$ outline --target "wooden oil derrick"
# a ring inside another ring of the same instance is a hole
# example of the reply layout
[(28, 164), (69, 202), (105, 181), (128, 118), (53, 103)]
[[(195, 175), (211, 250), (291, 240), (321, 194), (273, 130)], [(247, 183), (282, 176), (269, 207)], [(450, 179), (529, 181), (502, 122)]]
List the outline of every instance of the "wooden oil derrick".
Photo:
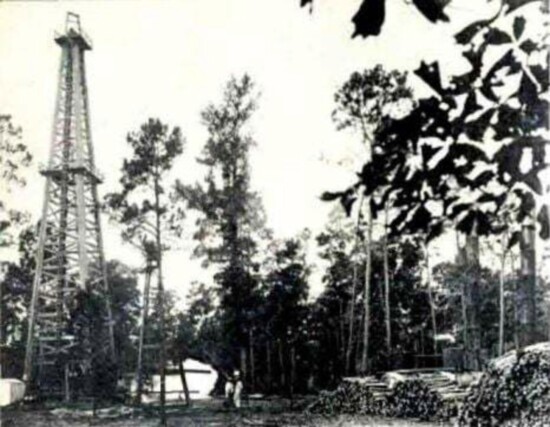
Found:
[(61, 56), (49, 159), (48, 164), (40, 170), (46, 180), (36, 259), (36, 269), (33, 283), (24, 371), (24, 379), (31, 390), (44, 397), (63, 397), (67, 400), (90, 392), (83, 384), (90, 386), (96, 367), (115, 360), (115, 352), (112, 317), (101, 230), (97, 186), (103, 180), (95, 168), (85, 68), (85, 52), (92, 49), (91, 41), (81, 28), (79, 16), (68, 12), (64, 32), (55, 34), (55, 41), (61, 48)]

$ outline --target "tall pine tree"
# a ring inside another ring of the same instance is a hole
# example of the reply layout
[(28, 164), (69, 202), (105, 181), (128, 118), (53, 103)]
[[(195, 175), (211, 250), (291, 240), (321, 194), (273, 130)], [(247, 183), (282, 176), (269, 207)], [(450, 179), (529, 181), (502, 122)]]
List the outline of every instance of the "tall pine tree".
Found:
[(226, 349), (225, 369), (239, 366), (246, 378), (247, 370), (247, 349), (250, 345), (249, 331), (255, 314), (258, 284), (253, 258), (256, 251), (257, 232), (263, 229), (263, 212), (259, 197), (250, 189), (249, 152), (254, 142), (246, 127), (257, 105), (253, 82), (248, 75), (239, 79), (233, 78), (227, 83), (221, 104), (211, 104), (202, 113), (202, 120), (208, 131), (209, 136), (198, 162), (206, 166), (208, 170), (204, 183), (193, 186), (177, 185), (177, 191), (182, 199), (187, 200), (189, 207), (202, 213), (195, 236), (198, 243), (194, 254), (204, 258), (206, 265), (218, 265), (214, 279), (219, 287), (221, 310), (225, 330), (223, 335), (226, 342), (221, 343)]

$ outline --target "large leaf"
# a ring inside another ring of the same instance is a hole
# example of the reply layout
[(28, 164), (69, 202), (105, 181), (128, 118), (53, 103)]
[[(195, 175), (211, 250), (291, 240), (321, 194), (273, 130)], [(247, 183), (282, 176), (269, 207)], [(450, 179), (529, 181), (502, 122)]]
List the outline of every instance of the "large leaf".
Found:
[(483, 172), (474, 178), (473, 181), (474, 186), (479, 187), (477, 188), (482, 187), (486, 185), (493, 179), (495, 175), (492, 170), (488, 170)]
[(531, 72), (537, 81), (540, 86), (542, 91), (547, 91), (549, 86), (549, 80), (548, 63), (545, 67), (537, 64), (533, 65), (530, 65), (529, 68)]
[(429, 227), (432, 216), (429, 210), (423, 205), (418, 206), (411, 218), (409, 222), (408, 226), (412, 231), (421, 230), (425, 230)]
[(519, 243), (519, 242), (521, 238), (521, 231), (515, 231), (510, 235), (510, 239), (509, 237), (507, 248), (510, 249)]
[(488, 157), (484, 150), (472, 144), (464, 143), (456, 143), (451, 146), (449, 153), (454, 159), (458, 159), (462, 156), (464, 156), (469, 164), (472, 164), (477, 161), (488, 161)]
[(320, 197), (322, 201), (333, 201), (341, 198), (344, 194), (344, 192), (324, 192)]
[(413, 2), (417, 8), (426, 18), (432, 22), (443, 21), (448, 22), (449, 20), (448, 16), (444, 13), (444, 9), (448, 2), (443, 0), (413, 0)]
[(459, 203), (452, 206), (450, 216), (451, 219), (455, 219), (457, 217), (462, 213), (469, 210), (471, 208), (471, 204), (469, 203)]
[(527, 191), (523, 191), (518, 189), (513, 192), (519, 197), (520, 201), (519, 210), (517, 216), (518, 222), (521, 222), (532, 215), (534, 210), (536, 206), (536, 202), (534, 197), (532, 193)]
[(507, 6), (506, 13), (507, 14), (511, 13), (517, 9), (527, 4), (537, 2), (542, 3), (542, 0), (503, 0), (503, 3)]
[(490, 28), (488, 32), (486, 33), (485, 38), (488, 43), (494, 45), (498, 45), (511, 43), (513, 41), (510, 35), (503, 31), (497, 28)]
[(352, 19), (355, 26), (355, 30), (351, 38), (358, 36), (367, 37), (373, 35), (379, 35), (383, 24), (385, 20), (385, 0), (363, 0), (361, 6)]
[(492, 18), (476, 21), (466, 27), (459, 32), (455, 36), (455, 40), (460, 44), (465, 45), (471, 42), (474, 37), (482, 30), (486, 28), (490, 24), (499, 16), (498, 11)]
[(538, 49), (538, 45), (530, 39), (527, 39), (520, 44), (520, 49), (526, 53), (528, 55), (529, 55)]
[(482, 83), (481, 91), (483, 95), (492, 101), (497, 102), (499, 101), (499, 99), (493, 90), (495, 83), (494, 79), (499, 71), (505, 68), (508, 68), (508, 74), (518, 72), (521, 68), (514, 55), (513, 49), (509, 49), (499, 60), (497, 60), (484, 77)]
[(427, 241), (429, 242), (443, 234), (444, 229), (444, 225), (443, 221), (439, 221), (429, 227), (429, 231), (427, 237)]
[(523, 176), (523, 182), (524, 182), (535, 192), (540, 195), (542, 195), (543, 191), (542, 183), (538, 175), (538, 171), (537, 169), (533, 169)]
[(462, 114), (461, 115), (461, 120), (465, 120), (468, 116), (476, 112), (482, 108), (477, 102), (477, 96), (475, 91), (471, 91), (467, 96), (466, 102), (465, 102)]
[(536, 85), (527, 74), (528, 73), (524, 73), (521, 80), (518, 94), (518, 98), (522, 104), (527, 105), (535, 101), (538, 97)]
[(413, 72), (440, 95), (444, 92), (443, 91), (440, 74), (439, 63), (435, 62), (428, 64), (422, 61), (420, 67)]
[(457, 230), (469, 235), (472, 231), (474, 227), (476, 218), (476, 212), (474, 211), (469, 211), (465, 217), (457, 223)]
[(524, 31), (526, 22), (525, 18), (522, 16), (516, 16), (513, 25), (514, 37), (518, 40), (520, 39)]

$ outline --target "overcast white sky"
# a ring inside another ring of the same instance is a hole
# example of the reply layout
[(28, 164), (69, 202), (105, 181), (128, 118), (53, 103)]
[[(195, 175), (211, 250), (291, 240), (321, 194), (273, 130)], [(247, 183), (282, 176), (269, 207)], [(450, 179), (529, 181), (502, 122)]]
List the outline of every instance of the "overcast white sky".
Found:
[[(219, 100), (223, 86), (231, 74), (250, 73), (262, 95), (252, 126), (258, 144), (252, 154), (252, 186), (262, 195), (270, 226), (278, 237), (289, 237), (308, 226), (315, 233), (322, 229), (332, 206), (320, 201), (318, 196), (326, 190), (343, 188), (353, 179), (353, 169), (338, 162), (361, 150), (352, 135), (336, 131), (330, 117), (333, 106), (333, 94), (351, 73), (381, 63), (388, 69), (413, 70), (423, 60), (440, 60), (445, 71), (456, 71), (466, 66), (453, 43), (452, 35), (465, 24), (480, 17), (479, 0), (454, 0), (449, 10), (451, 24), (432, 25), (403, 0), (388, 0), (387, 18), (382, 35), (376, 38), (350, 40), (353, 29), (350, 20), (360, 0), (316, 0), (313, 14), (299, 7), (299, 0), (237, 0), (121, 1), (58, 1), (0, 2), (0, 113), (13, 115), (13, 121), (23, 128), (24, 138), (39, 164), (47, 161), (60, 49), (53, 41), (53, 30), (63, 27), (67, 10), (80, 14), (83, 27), (93, 40), (94, 49), (87, 53), (87, 71), (96, 162), (106, 179), (100, 194), (114, 189), (119, 178), (119, 170), (126, 151), (125, 135), (150, 117), (158, 117), (171, 125), (180, 125), (188, 142), (181, 161), (176, 166), (176, 173), (183, 181), (191, 182), (202, 175), (194, 160), (207, 138), (198, 114), (210, 102)], [(186, 249), (168, 255), (166, 266), (167, 286), (183, 294), (192, 280), (205, 277), (196, 261), (188, 261), (193, 242), (189, 241)], [(30, 172), (31, 182), (11, 199), (37, 217), (42, 201), (43, 181), (35, 164)], [(107, 259), (117, 258), (136, 266), (140, 264), (139, 256), (129, 247), (120, 243), (117, 230), (103, 219)], [(411, 81), (418, 93), (425, 93), (426, 89), (413, 76)], [(320, 290), (318, 273), (314, 278), (313, 289)]]

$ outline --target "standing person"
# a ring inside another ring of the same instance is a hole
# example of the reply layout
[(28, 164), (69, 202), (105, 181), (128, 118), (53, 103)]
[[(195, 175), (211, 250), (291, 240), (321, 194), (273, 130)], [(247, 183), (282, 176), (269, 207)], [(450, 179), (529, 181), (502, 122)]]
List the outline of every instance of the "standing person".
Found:
[(229, 376), (224, 374), (225, 378), (226, 378), (225, 389), (225, 400), (226, 398), (224, 405), (227, 407), (232, 407), (234, 402), (234, 390), (235, 390), (233, 378), (229, 377)]
[(233, 404), (235, 408), (239, 409), (241, 406), (241, 396), (243, 388), (243, 383), (240, 376), (240, 373), (237, 369), (234, 373), (233, 380)]

